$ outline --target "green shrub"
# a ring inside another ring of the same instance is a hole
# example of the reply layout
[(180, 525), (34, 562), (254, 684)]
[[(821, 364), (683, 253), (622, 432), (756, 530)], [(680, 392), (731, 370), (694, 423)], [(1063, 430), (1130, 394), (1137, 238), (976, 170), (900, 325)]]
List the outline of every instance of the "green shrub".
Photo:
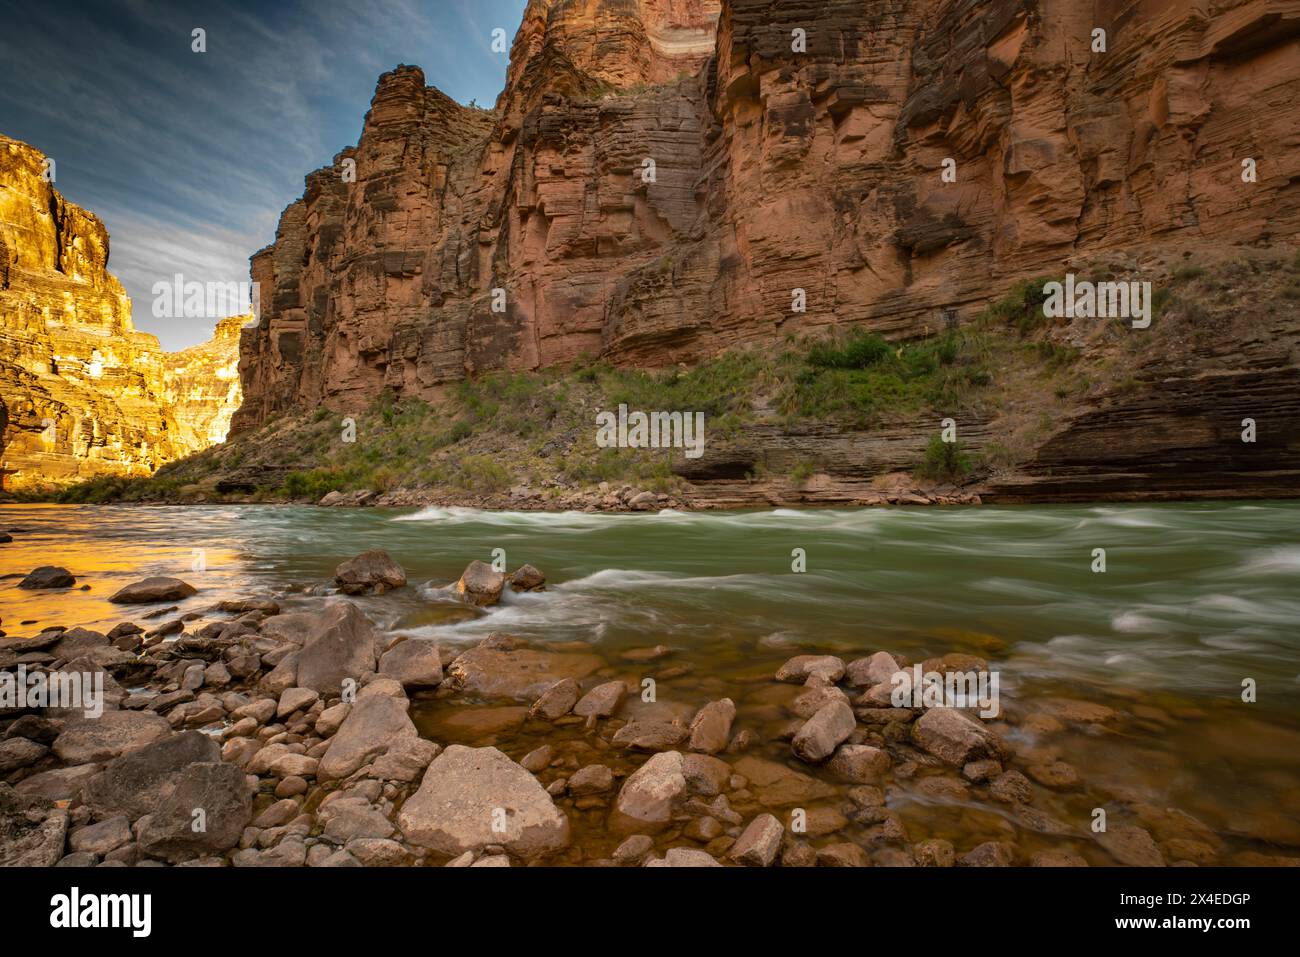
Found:
[(455, 480), (456, 484), (467, 491), (482, 493), (489, 493), (499, 491), (509, 486), (511, 479), (509, 471), (496, 460), (486, 455), (467, 456), (459, 463)]
[(817, 341), (809, 348), (807, 360), (810, 365), (823, 368), (850, 369), (864, 369), (874, 365), (891, 356), (892, 350), (888, 342), (881, 335), (855, 330), (845, 337), (835, 337)]
[(959, 442), (944, 442), (940, 436), (934, 436), (927, 447), (922, 461), (914, 471), (918, 478), (933, 481), (960, 482), (969, 472), (971, 467), (970, 456), (963, 452)]
[(336, 469), (318, 468), (307, 471), (294, 471), (285, 476), (282, 488), (287, 497), (292, 499), (307, 498), (318, 500), (330, 492), (343, 488), (346, 484), (345, 477)]
[(808, 460), (800, 460), (793, 468), (790, 476), (790, 480), (793, 485), (797, 487), (803, 487), (815, 472), (815, 467), (814, 463)]

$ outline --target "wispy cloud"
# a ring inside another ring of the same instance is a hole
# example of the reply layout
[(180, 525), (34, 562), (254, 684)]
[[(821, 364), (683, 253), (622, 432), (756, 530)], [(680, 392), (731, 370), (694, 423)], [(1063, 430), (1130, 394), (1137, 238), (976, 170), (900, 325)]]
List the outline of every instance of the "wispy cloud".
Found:
[[(505, 77), (505, 57), (489, 50), (491, 31), (499, 26), (513, 37), (526, 0), (445, 0), (433, 4), (403, 0), (382, 4), (299, 0), (273, 5), (247, 0), (108, 0), (37, 4), (0, 1), (0, 132), (28, 142), (57, 159), (58, 189), (105, 220), (112, 239), (110, 266), (134, 300), (136, 327), (158, 334), (165, 348), (179, 348), (201, 340), (211, 332), (202, 322), (154, 319), (150, 314), (151, 284), (179, 272), (203, 282), (247, 279), (247, 256), (273, 239), (279, 212), (302, 193), (304, 174), (329, 162), (340, 149), (356, 142), (378, 74), (402, 62), (421, 65), (429, 82), (462, 102), (493, 103)], [(191, 30), (206, 29), (207, 53), (191, 52)]]

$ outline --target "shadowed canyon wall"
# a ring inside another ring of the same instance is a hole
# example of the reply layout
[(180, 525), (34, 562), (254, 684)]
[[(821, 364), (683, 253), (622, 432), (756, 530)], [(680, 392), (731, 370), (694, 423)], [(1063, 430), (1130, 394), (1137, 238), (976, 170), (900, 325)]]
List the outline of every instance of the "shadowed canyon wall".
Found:
[(240, 397), (236, 367), (240, 318), (223, 320), (213, 341), (176, 354), (165, 353), (154, 336), (133, 329), (130, 300), (107, 268), (110, 237), (96, 216), (66, 201), (45, 177), (45, 156), (28, 145), (0, 135), (0, 468), (5, 488), (61, 483), (100, 475), (147, 476), (165, 462), (222, 441)]
[[(484, 370), (546, 366), (586, 353), (657, 367), (820, 325), (853, 323), (897, 337), (936, 330), (942, 307), (967, 316), (1020, 277), (1062, 267), (1071, 258), (1113, 248), (1293, 238), (1300, 220), (1294, 102), (1300, 94), (1300, 6), (1278, 0), (997, 1), (993, 0), (729, 0), (723, 1), (532, 0), (513, 43), (506, 87), (492, 112), (461, 108), (405, 66), (381, 77), (359, 144), (307, 178), (306, 194), (283, 213), (275, 243), (252, 258), (253, 277), (275, 291), (260, 326), (245, 331), (240, 366), (246, 398), (235, 427), (253, 426), (277, 409), (366, 402), (387, 387), (409, 396)], [(1258, 162), (1259, 182), (1241, 182), (1244, 157)], [(1090, 52), (1094, 27), (1106, 30), (1106, 53)], [(794, 288), (806, 289), (807, 313), (790, 310)], [(944, 159), (955, 160), (956, 183), (941, 179)], [(492, 289), (504, 289), (504, 311), (494, 311)], [(807, 52), (792, 51), (795, 29), (802, 30)]]

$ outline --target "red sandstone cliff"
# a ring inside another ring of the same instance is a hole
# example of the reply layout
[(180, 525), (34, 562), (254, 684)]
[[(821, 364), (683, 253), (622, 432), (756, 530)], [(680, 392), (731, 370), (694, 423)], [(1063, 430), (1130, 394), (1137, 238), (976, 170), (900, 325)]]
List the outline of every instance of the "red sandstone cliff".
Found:
[[(1295, 240), (1300, 221), (1294, 102), (1300, 101), (1300, 4), (1290, 0), (743, 0), (531, 0), (513, 45), (506, 87), (492, 112), (467, 109), (425, 85), (420, 70), (403, 66), (381, 78), (358, 146), (307, 178), (307, 192), (282, 215), (275, 243), (252, 258), (253, 278), (274, 291), (259, 327), (244, 331), (240, 364), (245, 400), (233, 427), (254, 427), (275, 410), (328, 405), (358, 408), (387, 388), (403, 395), (429, 395), (438, 386), (488, 369), (544, 367), (586, 353), (657, 367), (820, 326), (853, 324), (900, 338), (936, 330), (942, 308), (969, 316), (1017, 280), (1118, 250), (1139, 266), (1150, 251)], [(1249, 390), (1256, 403), (1280, 399), (1288, 385), (1277, 376)], [(791, 312), (795, 288), (807, 291), (807, 313)], [(1257, 163), (1258, 182), (1242, 182), (1242, 160)], [(1105, 53), (1091, 50), (1095, 29), (1105, 30)], [(505, 311), (493, 310), (493, 289), (505, 290)], [(942, 177), (945, 160), (955, 161), (955, 183)]]

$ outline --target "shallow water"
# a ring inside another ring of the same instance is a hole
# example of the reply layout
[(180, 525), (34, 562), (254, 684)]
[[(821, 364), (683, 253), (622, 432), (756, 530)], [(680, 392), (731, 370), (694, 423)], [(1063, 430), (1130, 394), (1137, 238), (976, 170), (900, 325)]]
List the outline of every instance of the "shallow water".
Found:
[[(303, 589), (325, 589), (338, 562), (367, 548), (384, 547), (404, 566), (414, 587), (359, 601), (380, 626), (459, 646), (503, 630), (540, 643), (585, 642), (611, 662), (606, 672), (638, 682), (668, 668), (686, 671), (660, 683), (659, 702), (687, 713), (709, 699), (729, 694), (741, 708), (737, 723), (760, 734), (758, 753), (785, 762), (789, 747), (773, 737), (791, 717), (780, 706), (800, 689), (775, 687), (768, 679), (783, 659), (813, 649), (851, 657), (884, 649), (917, 661), (954, 651), (983, 656), (1000, 672), (1010, 738), (1028, 749), (1050, 750), (1078, 768), (1084, 786), (1059, 792), (1042, 789), (1035, 805), (1079, 831), (1065, 845), (1100, 864), (1107, 861), (1086, 834), (1092, 807), (1118, 807), (1121, 817), (1173, 833), (1175, 825), (1143, 818), (1172, 807), (1197, 817), (1223, 842), (1218, 863), (1243, 850), (1294, 856), (1300, 838), (1300, 505), (1291, 503), (833, 510), (646, 514), (520, 513), (441, 508), (396, 511), (257, 506), (139, 507), (0, 506), (0, 529), (14, 529), (14, 543), (0, 546), (0, 573), (23, 573), (40, 564), (65, 565), (90, 589), (58, 593), (20, 591), (15, 578), (0, 581), (0, 626), (10, 635), (31, 635), (46, 625), (109, 625), (130, 616), (105, 600), (118, 586), (147, 574), (176, 574), (202, 589), (179, 610), (203, 612), (221, 598), (273, 594), (293, 603)], [(1015, 833), (1022, 847), (1062, 846), (1008, 820), (1005, 807), (914, 788), (923, 775), (892, 787), (889, 800), (919, 836), (946, 836), (962, 847)], [(545, 593), (512, 596), (485, 615), (470, 614), (444, 591), (471, 559), (489, 560), (501, 548), (511, 569), (528, 561), (548, 574)], [(496, 743), (517, 758), (542, 740), (505, 713), (456, 725), (462, 702), (448, 699), (420, 705), (420, 724), (430, 736)], [(1077, 725), (1037, 738), (1016, 725), (1051, 695), (1106, 703), (1122, 715), (1104, 728)], [(656, 644), (671, 645), (675, 654), (651, 665), (621, 662), (622, 650)], [(577, 747), (600, 747), (580, 726), (559, 732)], [(1258, 682), (1258, 704), (1240, 702), (1245, 677)], [(586, 816), (596, 846), (604, 812), (593, 809)], [(1098, 547), (1106, 550), (1106, 573), (1091, 571)], [(796, 548), (806, 556), (806, 572), (791, 571)]]

